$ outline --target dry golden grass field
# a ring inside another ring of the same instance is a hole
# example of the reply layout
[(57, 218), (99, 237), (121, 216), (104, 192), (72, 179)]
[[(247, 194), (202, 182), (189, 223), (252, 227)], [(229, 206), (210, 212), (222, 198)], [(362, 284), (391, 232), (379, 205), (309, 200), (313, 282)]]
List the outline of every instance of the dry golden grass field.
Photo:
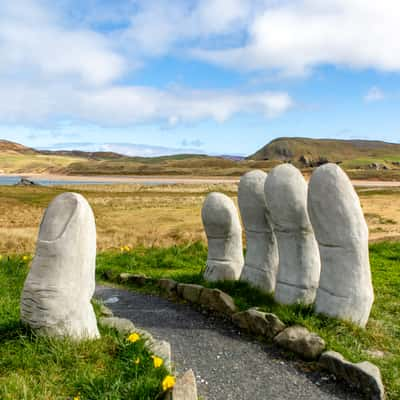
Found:
[[(153, 186), (137, 185), (86, 185), (58, 187), (22, 187), (0, 186), (0, 250), (1, 254), (22, 253), (33, 253), (40, 221), (44, 210), (54, 196), (65, 191), (75, 191), (85, 195), (93, 208), (96, 218), (99, 250), (118, 248), (125, 245), (166, 246), (201, 240), (205, 240), (200, 214), (202, 203), (207, 193), (214, 191), (224, 192), (236, 200), (237, 194), (237, 184), (219, 184), (186, 184)], [(371, 241), (386, 239), (400, 240), (400, 188), (367, 188), (358, 190), (366, 218), (369, 225)]]

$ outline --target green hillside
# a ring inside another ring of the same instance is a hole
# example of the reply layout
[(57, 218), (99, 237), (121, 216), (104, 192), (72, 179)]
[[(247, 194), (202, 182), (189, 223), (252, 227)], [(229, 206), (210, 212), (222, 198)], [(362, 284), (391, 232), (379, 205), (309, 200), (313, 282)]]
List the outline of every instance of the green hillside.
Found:
[(63, 169), (63, 173), (69, 175), (132, 175), (159, 176), (157, 175), (172, 176), (239, 176), (253, 168), (269, 169), (280, 162), (246, 160), (240, 162), (219, 157), (213, 157), (201, 155), (178, 155), (173, 156), (149, 158), (135, 157), (133, 158), (127, 157), (115, 160), (88, 160), (75, 162), (70, 164)]
[(275, 166), (283, 162), (290, 162), (302, 169), (306, 175), (310, 173), (312, 168), (327, 162), (339, 163), (353, 179), (400, 180), (400, 144), (394, 144), (377, 141), (345, 140), (294, 138), (277, 138), (246, 159), (236, 159), (203, 155), (186, 154), (158, 157), (131, 157), (109, 152), (58, 151), (39, 151), (10, 141), (0, 140), (0, 173), (23, 174), (44, 173), (68, 175), (100, 175), (173, 176), (239, 176), (252, 169), (262, 169), (268, 171)]
[(68, 175), (109, 175), (176, 176), (239, 176), (253, 168), (268, 169), (280, 162), (258, 161), (248, 160), (242, 162), (221, 157), (213, 157), (205, 155), (185, 154), (157, 157), (130, 157), (110, 152), (58, 151), (41, 151), (32, 149), (19, 144), (4, 140), (0, 140), (0, 173), (22, 174), (45, 173)]
[(327, 161), (341, 163), (347, 168), (359, 168), (366, 167), (374, 163), (379, 163), (388, 168), (397, 166), (400, 161), (400, 144), (396, 144), (379, 141), (354, 140), (319, 139), (301, 138), (279, 138), (272, 141), (247, 158), (257, 160), (272, 160), (289, 161), (307, 166), (314, 166)]

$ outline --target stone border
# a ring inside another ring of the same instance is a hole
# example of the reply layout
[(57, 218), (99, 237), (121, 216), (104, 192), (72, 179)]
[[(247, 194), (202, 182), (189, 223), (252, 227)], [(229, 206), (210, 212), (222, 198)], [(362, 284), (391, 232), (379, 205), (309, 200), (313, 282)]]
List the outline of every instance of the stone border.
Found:
[[(167, 368), (171, 370), (171, 346), (169, 342), (162, 340), (156, 340), (148, 331), (136, 327), (130, 320), (123, 318), (115, 317), (111, 309), (99, 302), (100, 306), (100, 312), (101, 316), (98, 321), (100, 325), (116, 329), (120, 334), (125, 335), (136, 332), (144, 338), (151, 352), (163, 359)], [(168, 391), (163, 398), (166, 400), (198, 400), (196, 380), (193, 371), (190, 369), (176, 379), (176, 382), (172, 390)]]
[(331, 351), (325, 351), (326, 345), (323, 339), (303, 326), (297, 325), (287, 327), (275, 314), (263, 312), (256, 308), (251, 308), (245, 311), (239, 312), (231, 296), (218, 289), (212, 289), (196, 284), (179, 283), (171, 279), (154, 279), (143, 275), (123, 273), (117, 276), (111, 271), (105, 274), (108, 280), (142, 286), (149, 284), (156, 285), (162, 294), (172, 300), (182, 300), (213, 312), (231, 320), (236, 326), (247, 333), (273, 341), (280, 347), (293, 353), (306, 361), (318, 361), (318, 365), (361, 392), (370, 400), (382, 400), (386, 398), (379, 368), (373, 364), (367, 361), (356, 363), (349, 362), (339, 353)]

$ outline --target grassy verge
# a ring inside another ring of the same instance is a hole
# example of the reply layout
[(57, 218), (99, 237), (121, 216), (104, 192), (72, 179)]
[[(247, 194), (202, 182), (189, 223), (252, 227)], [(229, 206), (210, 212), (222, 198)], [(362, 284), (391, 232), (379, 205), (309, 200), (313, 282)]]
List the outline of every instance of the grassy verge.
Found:
[(76, 343), (69, 340), (59, 340), (39, 337), (19, 322), (19, 300), (22, 286), (28, 270), (29, 260), (16, 256), (11, 258), (3, 257), (0, 261), (0, 399), (5, 400), (83, 399), (120, 400), (125, 399), (152, 400), (161, 398), (163, 392), (162, 383), (168, 372), (163, 365), (155, 369), (153, 360), (142, 339), (133, 343), (110, 329), (101, 329), (101, 339)]
[[(204, 282), (201, 275), (207, 256), (207, 249), (201, 242), (183, 246), (176, 246), (169, 248), (140, 248), (128, 251), (102, 253), (98, 257), (98, 276), (101, 280), (107, 270), (117, 274), (121, 272), (142, 273), (154, 278), (167, 277), (183, 282), (197, 283), (210, 287), (218, 287), (231, 295), (240, 309), (256, 306), (276, 314), (287, 324), (301, 324), (323, 337), (327, 343), (328, 348), (340, 352), (352, 362), (368, 360), (376, 364), (381, 370), (389, 399), (400, 399), (400, 253), (400, 243), (385, 242), (370, 245), (370, 254), (375, 296), (375, 300), (369, 322), (365, 330), (348, 323), (325, 317), (315, 315), (311, 307), (294, 306), (289, 307), (276, 304), (271, 296), (254, 289), (242, 282), (230, 282), (211, 284)], [(143, 290), (154, 291), (155, 287), (149, 286)]]

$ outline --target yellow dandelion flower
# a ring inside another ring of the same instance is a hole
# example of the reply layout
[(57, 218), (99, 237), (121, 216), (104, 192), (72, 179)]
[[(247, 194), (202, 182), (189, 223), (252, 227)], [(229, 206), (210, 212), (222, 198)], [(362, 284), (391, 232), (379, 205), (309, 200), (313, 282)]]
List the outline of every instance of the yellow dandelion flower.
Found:
[(136, 361), (135, 359), (134, 364), (138, 365), (140, 362), (140, 358), (136, 358)]
[(124, 250), (127, 252), (129, 252), (131, 250), (129, 246), (124, 246)]
[(167, 391), (169, 389), (173, 388), (176, 382), (176, 380), (174, 376), (168, 375), (163, 379), (162, 384), (163, 391)]
[(0, 260), (2, 260), (3, 256), (1, 254), (0, 256)]
[(29, 260), (29, 256), (28, 255), (24, 255), (23, 257), (23, 261), (28, 261)]
[(120, 251), (123, 252), (124, 252), (124, 247), (120, 247)]
[(131, 333), (128, 337), (127, 340), (131, 342), (132, 343), (134, 343), (138, 341), (139, 339), (140, 341), (140, 335), (138, 333), (134, 332), (135, 333)]
[(76, 396), (72, 399), (75, 400), (80, 400), (80, 396), (78, 396), (80, 395)]
[(157, 368), (161, 367), (163, 363), (163, 359), (159, 357), (155, 356), (151, 356), (153, 360), (154, 366), (156, 368)]

